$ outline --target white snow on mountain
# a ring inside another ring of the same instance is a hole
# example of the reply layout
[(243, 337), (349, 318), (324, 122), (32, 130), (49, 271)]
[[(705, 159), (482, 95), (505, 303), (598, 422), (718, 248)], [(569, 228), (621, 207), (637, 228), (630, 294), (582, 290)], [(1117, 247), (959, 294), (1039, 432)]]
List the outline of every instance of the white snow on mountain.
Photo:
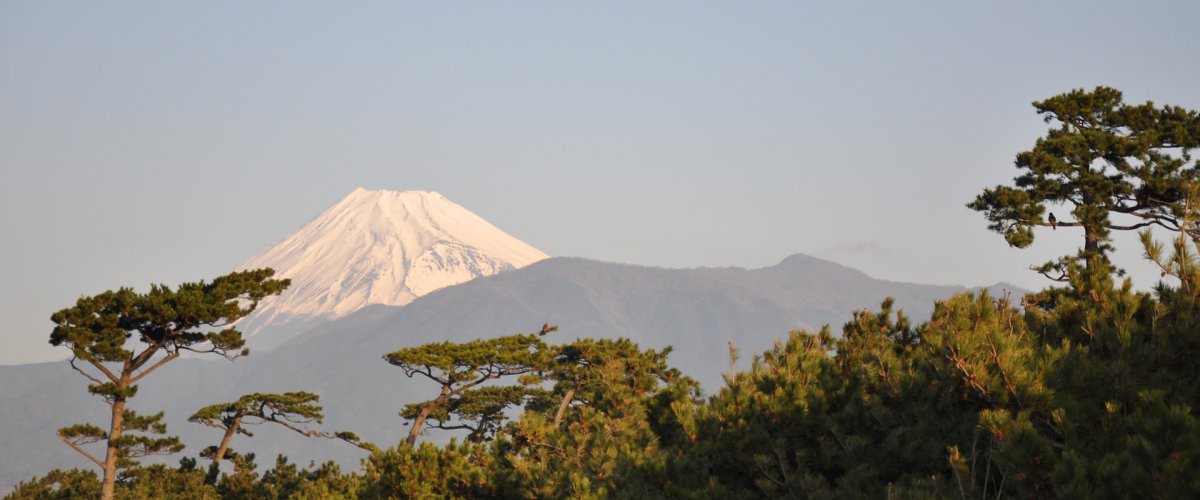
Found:
[(478, 216), (436, 192), (372, 190), (358, 188), (307, 224), (267, 250), (243, 263), (238, 269), (275, 268), (278, 277), (291, 279), (291, 285), (282, 295), (264, 300), (257, 310), (238, 325), (245, 335), (251, 336), (268, 326), (333, 319), (344, 316), (372, 304), (403, 305), (432, 291), (510, 269), (523, 267), (548, 257), (545, 253), (505, 233)]

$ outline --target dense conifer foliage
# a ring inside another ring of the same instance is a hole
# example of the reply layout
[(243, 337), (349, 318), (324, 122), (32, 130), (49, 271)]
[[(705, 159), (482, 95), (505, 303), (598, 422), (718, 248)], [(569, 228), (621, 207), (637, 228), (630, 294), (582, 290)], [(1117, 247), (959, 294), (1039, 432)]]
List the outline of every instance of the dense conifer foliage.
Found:
[[(840, 330), (795, 331), (754, 357), (749, 370), (727, 372), (724, 387), (710, 397), (669, 364), (669, 350), (644, 349), (626, 339), (584, 339), (558, 344), (545, 335), (513, 335), (486, 340), (405, 347), (384, 356), (405, 375), (428, 378), (433, 398), (399, 402), (395, 445), (361, 445), (370, 450), (360, 472), (344, 472), (331, 463), (298, 467), (280, 456), (272, 469), (258, 473), (254, 455), (229, 454), (233, 472), (204, 474), (189, 457), (177, 467), (129, 465), (115, 486), (118, 497), (137, 498), (934, 498), (1199, 498), (1200, 487), (1200, 245), (1198, 165), (1189, 161), (1200, 130), (1198, 114), (1178, 108), (1124, 105), (1117, 91), (1101, 88), (1091, 92), (1075, 91), (1037, 104), (1039, 111), (1063, 123), (1016, 162), (1024, 172), (1013, 187), (989, 188), (973, 203), (1015, 247), (1030, 244), (1034, 228), (1082, 227), (1085, 234), (1080, 252), (1038, 269), (1063, 281), (1021, 303), (983, 293), (958, 295), (938, 304), (929, 321), (915, 325), (888, 300), (876, 311), (860, 310)], [(1150, 292), (1136, 291), (1108, 261), (1112, 212), (1172, 231), (1169, 248), (1142, 233), (1145, 256), (1161, 268), (1163, 280)], [(103, 483), (93, 471), (57, 470), (19, 484), (10, 499), (98, 497)], [(237, 404), (201, 410), (203, 418), (229, 423)], [(1042, 222), (1048, 204), (1069, 203), (1062, 220)], [(108, 345), (78, 351), (84, 361), (108, 355)], [(82, 426), (66, 434), (100, 438), (103, 431)], [(154, 428), (153, 416), (127, 418)], [(301, 396), (294, 410), (311, 417)], [(402, 418), (413, 422), (408, 434), (399, 431)], [(110, 401), (125, 393), (100, 388)]]
[[(1200, 178), (1200, 172), (1191, 161), (1191, 152), (1200, 146), (1200, 114), (1175, 106), (1157, 106), (1150, 102), (1138, 105), (1124, 103), (1121, 91), (1099, 86), (1091, 91), (1077, 90), (1033, 103), (1047, 123), (1058, 125), (1038, 140), (1031, 150), (1018, 154), (1015, 163), (1020, 173), (1011, 186), (997, 186), (980, 194), (968, 207), (984, 212), (990, 223), (989, 228), (1001, 233), (1012, 246), (1025, 247), (1034, 242), (1034, 226), (1082, 228), (1084, 244), (1078, 253), (1041, 266), (1037, 270), (1060, 281), (1069, 281), (1077, 267), (1093, 268), (1093, 274), (1106, 275), (1110, 272), (1111, 231), (1159, 227), (1200, 237), (1200, 233), (1187, 225), (1184, 199)], [(1058, 217), (1048, 210), (1055, 205), (1063, 205)]]

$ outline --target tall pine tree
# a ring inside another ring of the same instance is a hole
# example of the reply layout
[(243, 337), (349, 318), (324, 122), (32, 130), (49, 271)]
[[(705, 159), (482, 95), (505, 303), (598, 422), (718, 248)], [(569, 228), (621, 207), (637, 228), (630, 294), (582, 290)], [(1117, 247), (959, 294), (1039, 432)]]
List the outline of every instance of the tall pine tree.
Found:
[[(241, 333), (230, 325), (251, 312), (264, 297), (282, 292), (290, 281), (270, 279), (274, 273), (270, 268), (232, 273), (207, 282), (183, 283), (175, 289), (156, 284), (145, 294), (125, 288), (79, 299), (75, 306), (56, 312), (51, 319), (56, 325), (50, 337), (51, 345), (67, 347), (73, 353), (69, 364), (91, 383), (88, 391), (102, 397), (112, 410), (108, 431), (89, 425), (66, 427), (59, 434), (71, 446), (103, 469), (102, 499), (114, 498), (117, 473), (123, 458), (128, 458), (137, 446), (150, 453), (171, 448), (171, 443), (126, 437), (123, 432), (129, 425), (158, 430), (156, 423), (134, 415), (126, 407), (127, 400), (136, 394), (138, 382), (185, 352), (212, 353), (231, 359), (247, 353)], [(107, 442), (103, 459), (84, 452), (80, 444), (97, 441)], [(136, 335), (140, 345), (127, 346), (127, 341)]]

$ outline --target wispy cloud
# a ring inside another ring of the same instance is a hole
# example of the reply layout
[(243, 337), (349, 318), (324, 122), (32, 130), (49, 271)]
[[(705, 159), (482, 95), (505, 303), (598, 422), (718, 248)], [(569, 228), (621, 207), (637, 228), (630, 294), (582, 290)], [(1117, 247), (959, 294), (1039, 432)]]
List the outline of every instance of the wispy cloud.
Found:
[(850, 240), (838, 242), (822, 250), (821, 254), (844, 254), (848, 253), (861, 254), (871, 254), (882, 255), (891, 253), (884, 248), (884, 246), (877, 240)]

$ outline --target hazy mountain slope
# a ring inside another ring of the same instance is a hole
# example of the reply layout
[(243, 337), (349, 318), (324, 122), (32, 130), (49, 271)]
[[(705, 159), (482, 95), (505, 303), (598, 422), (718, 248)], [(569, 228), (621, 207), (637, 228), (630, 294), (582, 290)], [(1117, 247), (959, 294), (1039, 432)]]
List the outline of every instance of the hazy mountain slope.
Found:
[[(873, 308), (890, 295), (915, 318), (928, 317), (935, 301), (967, 289), (956, 286), (918, 285), (877, 280), (853, 269), (798, 254), (773, 267), (753, 270), (734, 268), (666, 269), (599, 262), (575, 258), (552, 258), (516, 271), (477, 280), (430, 294), (403, 308), (365, 308), (361, 313), (315, 328), (271, 355), (271, 360), (299, 358), (305, 352), (364, 351), (375, 359), (396, 348), (437, 340), (465, 340), (533, 330), (546, 321), (560, 325), (559, 341), (579, 337), (629, 337), (650, 347), (676, 346), (675, 360), (711, 387), (719, 383), (721, 366), (712, 374), (694, 361), (725, 361), (728, 339), (749, 351), (761, 351), (793, 328), (815, 329), (828, 322), (837, 330), (854, 309)], [(709, 350), (721, 353), (716, 359), (699, 355)]]
[(241, 265), (241, 269), (273, 267), (280, 277), (292, 279), (292, 285), (280, 296), (265, 300), (257, 311), (239, 324), (256, 349), (268, 349), (286, 340), (290, 334), (345, 315), (372, 304), (403, 305), (426, 293), (473, 279), (524, 266), (546, 258), (546, 254), (506, 234), (483, 219), (437, 193), (422, 191), (368, 191), (360, 187), (286, 238)]
[[(715, 391), (728, 364), (727, 341), (732, 340), (744, 351), (743, 366), (753, 353), (767, 349), (793, 327), (817, 328), (830, 321), (836, 333), (855, 308), (876, 307), (885, 296), (892, 296), (917, 319), (928, 316), (935, 300), (966, 290), (962, 287), (917, 285), (876, 280), (854, 270), (809, 257), (795, 256), (776, 266), (755, 271), (733, 268), (675, 270), (605, 263), (573, 258), (552, 258), (515, 271), (484, 278), (434, 292), (402, 308), (375, 306), (316, 328), (251, 364), (243, 365), (239, 384), (246, 390), (282, 391), (304, 388), (321, 392), (332, 427), (351, 429), (376, 442), (394, 445), (407, 431), (395, 413), (406, 403), (435, 396), (429, 383), (404, 377), (401, 371), (381, 360), (384, 354), (408, 346), (440, 340), (460, 341), (534, 330), (545, 320), (562, 328), (549, 339), (561, 343), (577, 337), (629, 337), (647, 347), (675, 346), (672, 363), (701, 380), (708, 392)], [(319, 446), (331, 454), (355, 455), (333, 444)]]
[[(0, 456), (0, 495), (20, 481), (47, 472), (53, 468), (93, 468), (92, 463), (65, 445), (55, 434), (58, 428), (77, 423), (93, 423), (107, 429), (108, 408), (99, 397), (89, 395), (87, 391), (88, 382), (70, 367), (66, 361), (0, 367), (0, 449), (5, 450)], [(201, 431), (198, 425), (186, 423), (186, 418), (199, 407), (195, 402), (210, 395), (233, 391), (231, 363), (188, 359), (179, 359), (165, 366), (143, 381), (135, 398), (131, 399), (130, 408), (141, 413), (167, 412), (170, 433), (182, 435), (189, 446), (185, 453), (195, 456), (213, 433)], [(172, 463), (178, 462), (179, 456), (165, 458)], [(102, 448), (91, 448), (92, 453), (102, 453)]]
[[(928, 315), (934, 300), (965, 290), (961, 287), (917, 285), (876, 280), (851, 269), (811, 257), (793, 256), (774, 267), (752, 270), (733, 268), (676, 270), (606, 263), (574, 258), (552, 258), (518, 269), (435, 291), (403, 307), (375, 305), (317, 327), (270, 352), (254, 354), (234, 362), (185, 359), (174, 361), (145, 380), (131, 407), (143, 412), (166, 410), (171, 432), (181, 434), (192, 456), (218, 438), (214, 430), (186, 422), (186, 417), (204, 405), (233, 399), (248, 392), (304, 390), (320, 393), (327, 415), (325, 430), (352, 430), (381, 445), (395, 445), (408, 431), (396, 414), (404, 404), (433, 397), (431, 385), (408, 378), (381, 358), (387, 352), (431, 341), (464, 340), (534, 330), (546, 321), (562, 327), (548, 340), (562, 342), (578, 337), (630, 337), (647, 347), (675, 346), (672, 363), (701, 380), (710, 393), (719, 386), (721, 372), (727, 369), (727, 341), (732, 339), (744, 354), (743, 363), (795, 327), (816, 328), (828, 322), (837, 330), (855, 308), (875, 307), (890, 294), (917, 319)], [(88, 467), (88, 463), (53, 436), (56, 428), (81, 421), (103, 422), (105, 406), (98, 398), (87, 395), (84, 382), (65, 362), (0, 368), (0, 449), (24, 451), (0, 457), (0, 485), (8, 485), (55, 467)], [(340, 442), (306, 439), (270, 426), (258, 426), (252, 439), (240, 435), (233, 444), (236, 449), (257, 452), (264, 467), (280, 452), (301, 463), (324, 457), (337, 458), (344, 466), (356, 467), (362, 452)]]

